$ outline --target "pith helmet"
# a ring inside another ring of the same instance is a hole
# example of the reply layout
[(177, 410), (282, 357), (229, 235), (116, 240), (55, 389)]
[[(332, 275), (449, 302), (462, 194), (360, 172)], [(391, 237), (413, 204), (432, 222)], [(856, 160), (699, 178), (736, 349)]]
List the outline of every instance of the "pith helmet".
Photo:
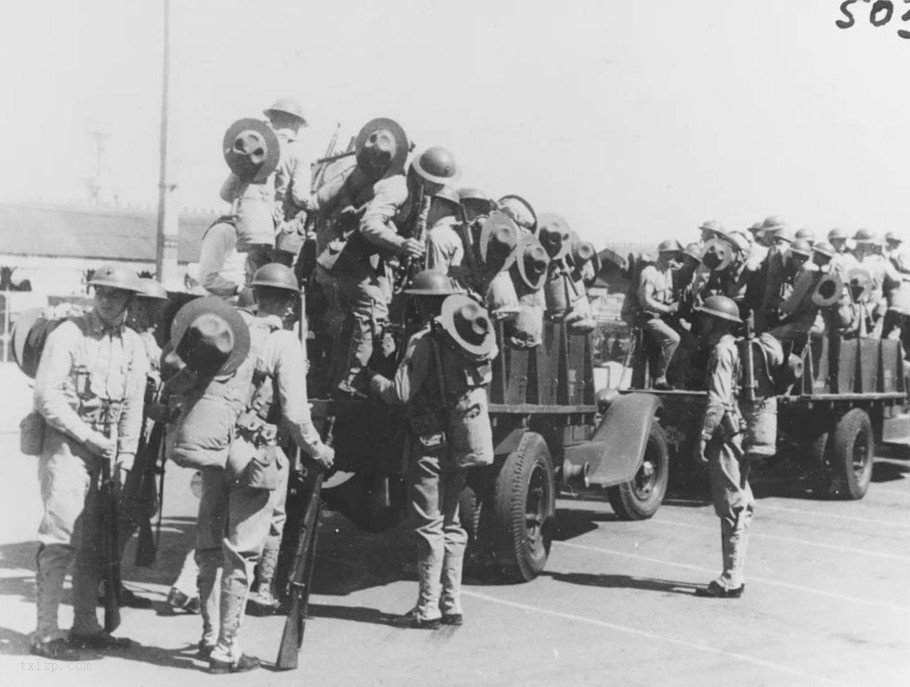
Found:
[(793, 241), (790, 247), (790, 252), (794, 254), (809, 258), (812, 252), (812, 246), (804, 239), (798, 239)]
[(845, 229), (839, 228), (832, 228), (828, 233), (828, 241), (841, 240), (845, 240), (851, 237)]
[(554, 213), (542, 213), (538, 220), (537, 239), (546, 250), (551, 260), (559, 260), (565, 257), (570, 247), (570, 235), (571, 231), (567, 222), (562, 216)]
[(436, 146), (427, 149), (413, 160), (412, 167), (419, 176), (427, 181), (442, 185), (449, 185), (457, 181), (460, 174), (460, 170), (451, 152), (444, 148)]
[(209, 296), (190, 301), (178, 311), (171, 325), (171, 341), (175, 348), (167, 357), (167, 363), (181, 369), (185, 367), (205, 377), (226, 375), (235, 371), (247, 357), (250, 349), (250, 332), (240, 313), (219, 297)]
[(463, 290), (454, 284), (452, 280), (446, 273), (433, 270), (423, 270), (416, 275), (410, 287), (404, 290), (406, 294), (421, 296), (445, 296), (463, 293)]
[(156, 280), (148, 278), (138, 278), (138, 297), (142, 298), (158, 300), (168, 300), (167, 290)]
[(682, 248), (678, 241), (671, 239), (659, 242), (661, 243), (658, 246), (657, 253), (676, 253), (681, 252)]
[(874, 231), (866, 228), (862, 228), (857, 230), (853, 238), (857, 244), (871, 244), (876, 242), (876, 235)]
[(290, 115), (300, 120), (302, 126), (308, 126), (308, 123), (303, 113), (302, 107), (295, 99), (287, 98), (281, 98), (274, 102), (270, 107), (263, 111), (264, 116), (271, 118), (277, 113), (282, 113)]
[(520, 196), (515, 194), (509, 194), (501, 197), (498, 202), (500, 209), (509, 215), (515, 221), (517, 225), (526, 229), (532, 232), (536, 232), (538, 224), (538, 217), (533, 207), (527, 200)]
[(720, 295), (717, 295), (707, 298), (703, 305), (694, 308), (699, 312), (724, 320), (737, 323), (742, 323), (739, 313), (739, 309), (736, 303), (731, 298)]
[(299, 293), (300, 290), (298, 281), (292, 269), (281, 263), (269, 263), (259, 268), (254, 275), (250, 285), (254, 287), (267, 287)]
[(356, 160), (361, 167), (377, 169), (385, 169), (387, 174), (397, 174), (402, 172), (409, 149), (409, 144), (405, 131), (396, 121), (388, 118), (375, 118), (366, 123), (361, 129), (355, 139)]
[(752, 246), (752, 242), (744, 232), (735, 231), (730, 234), (730, 242), (736, 251), (745, 256), (746, 256), (750, 253)]
[(135, 272), (128, 268), (115, 265), (103, 265), (95, 271), (89, 283), (92, 286), (100, 286), (118, 289), (135, 293), (140, 293), (140, 288), (139, 279)]
[(445, 331), (457, 345), (469, 353), (476, 356), (489, 356), (495, 349), (495, 333), (493, 324), (485, 308), (480, 305), (472, 299), (462, 294), (450, 295), (443, 303), (438, 320)]
[(513, 220), (503, 212), (497, 211), (490, 214), (488, 218), (483, 222), (479, 241), (479, 250), (481, 258), (486, 265), (500, 260), (504, 261), (499, 269), (503, 270), (509, 268), (516, 258), (515, 250), (518, 243), (518, 229)]
[(835, 252), (834, 248), (830, 243), (826, 241), (821, 241), (814, 244), (812, 248), (813, 252), (826, 256), (833, 259)]
[(243, 182), (256, 183), (263, 183), (277, 167), (280, 157), (279, 141), (275, 132), (268, 123), (251, 118), (235, 121), (226, 131), (222, 146), (224, 157), (229, 167)]

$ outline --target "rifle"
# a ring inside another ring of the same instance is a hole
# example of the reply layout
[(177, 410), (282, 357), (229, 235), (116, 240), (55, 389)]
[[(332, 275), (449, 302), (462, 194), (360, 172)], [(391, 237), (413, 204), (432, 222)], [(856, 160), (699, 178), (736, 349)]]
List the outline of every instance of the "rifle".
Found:
[[(419, 212), (412, 235), (417, 240), (425, 246), (428, 218), (433, 196), (426, 192), (425, 188), (421, 185), (418, 197)], [(426, 259), (415, 261), (408, 255), (400, 265), (395, 279), (394, 292), (401, 293), (405, 287), (423, 267)]]
[[(303, 229), (303, 240), (298, 259), (298, 266), (295, 270), (299, 281), (305, 286), (315, 266), (316, 254), (316, 245), (315, 228), (316, 218), (315, 213), (309, 213), (306, 218)], [(341, 126), (339, 122), (329, 143), (324, 157), (316, 161), (311, 168), (311, 177), (310, 194), (315, 194), (324, 177), (327, 168), (331, 161), (332, 154), (337, 143), (339, 132)]]
[(751, 311), (745, 321), (745, 334), (742, 361), (743, 380), (742, 389), (745, 395), (745, 401), (750, 405), (756, 403), (756, 389), (757, 387), (754, 374), (754, 358), (753, 343), (754, 339), (753, 328), (753, 316)]
[[(114, 631), (120, 624), (119, 594), (121, 586), (119, 537), (118, 536), (118, 506), (111, 471), (111, 460), (101, 459), (101, 480), (98, 499), (101, 530), (103, 563), (102, 578), (104, 585), (104, 629), (108, 632)], [(110, 402), (103, 402), (103, 434), (110, 439)]]
[[(278, 670), (292, 670), (298, 667), (300, 649), (305, 629), (309, 597), (314, 566), (319, 521), (321, 513), (321, 493), (324, 477), (323, 469), (318, 468), (309, 497), (298, 535), (291, 573), (288, 583), (290, 604), (283, 631), (275, 664)], [(329, 446), (333, 443), (334, 417), (330, 417), (326, 442)]]
[(157, 543), (152, 534), (151, 520), (155, 517), (156, 506), (160, 510), (156, 482), (159, 472), (163, 472), (163, 465), (159, 470), (158, 461), (164, 441), (165, 423), (164, 418), (156, 419), (150, 416), (150, 410), (160, 405), (161, 383), (156, 377), (150, 375), (147, 379), (145, 402), (146, 415), (143, 424), (151, 423), (151, 428), (144, 427), (137, 452), (133, 470), (138, 472), (138, 478), (133, 484), (133, 492), (124, 496), (124, 503), (135, 503), (138, 520), (138, 543), (134, 561), (136, 566), (148, 567), (154, 564), (157, 552)]

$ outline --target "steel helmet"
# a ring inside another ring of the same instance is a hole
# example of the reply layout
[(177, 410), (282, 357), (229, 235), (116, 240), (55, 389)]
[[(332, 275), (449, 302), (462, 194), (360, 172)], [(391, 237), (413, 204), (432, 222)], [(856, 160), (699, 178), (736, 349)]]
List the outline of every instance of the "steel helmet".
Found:
[(762, 228), (768, 229), (769, 228), (773, 228), (787, 224), (782, 216), (778, 215), (772, 215), (767, 217), (766, 217), (762, 223)]
[(101, 286), (119, 289), (136, 293), (140, 291), (139, 279), (135, 272), (128, 268), (115, 265), (103, 265), (95, 271), (89, 283), (92, 286)]
[(751, 250), (752, 246), (752, 242), (748, 236), (742, 232), (738, 231), (735, 231), (730, 234), (730, 242), (737, 251), (743, 255), (747, 255)]
[(449, 150), (438, 146), (425, 149), (412, 163), (412, 167), (419, 176), (427, 181), (443, 185), (449, 185), (458, 179), (460, 170), (453, 156)]
[(458, 189), (458, 194), (461, 201), (474, 200), (492, 203), (495, 201), (486, 193), (478, 188), (470, 187), (463, 187)]
[(682, 252), (682, 256), (687, 256), (691, 258), (700, 263), (701, 261), (701, 247), (699, 243), (694, 242), (686, 245)]
[(833, 247), (829, 242), (825, 241), (821, 241), (814, 244), (812, 248), (813, 252), (829, 257), (833, 257), (835, 253), (835, 249)]
[(790, 245), (790, 252), (797, 255), (803, 256), (807, 258), (811, 256), (812, 250), (811, 244), (806, 239), (797, 239)]
[(459, 294), (464, 292), (461, 288), (457, 287), (453, 281), (446, 273), (434, 270), (423, 270), (415, 276), (410, 287), (404, 290), (406, 294), (421, 296), (446, 296), (455, 294)]
[(254, 275), (250, 286), (257, 287), (269, 287), (299, 293), (300, 290), (298, 281), (292, 269), (280, 263), (269, 263), (259, 268)]
[(443, 186), (434, 193), (433, 197), (448, 201), (450, 203), (460, 210), (461, 204), (459, 194), (452, 186)]
[(903, 239), (894, 232), (890, 231), (885, 234), (885, 240), (888, 242), (898, 243), (902, 243)]
[(715, 295), (708, 298), (703, 305), (694, 308), (699, 312), (724, 320), (737, 323), (742, 323), (739, 313), (739, 309), (736, 303), (730, 297), (719, 295)]
[(658, 253), (679, 253), (682, 249), (677, 240), (668, 239), (660, 242), (658, 246)]
[(841, 240), (845, 240), (850, 238), (849, 233), (845, 230), (841, 228), (832, 228), (828, 233), (828, 241)]
[(149, 278), (139, 278), (138, 283), (139, 287), (138, 292), (138, 296), (142, 298), (158, 300), (168, 300), (167, 290), (156, 280)]
[(776, 241), (784, 241), (790, 243), (792, 243), (794, 239), (794, 235), (791, 229), (783, 225), (776, 227), (773, 233), (773, 239)]
[(866, 228), (862, 228), (857, 230), (853, 238), (856, 243), (864, 243), (871, 244), (876, 242), (876, 235), (874, 231)]
[(262, 112), (267, 116), (271, 118), (275, 113), (282, 113), (290, 115), (300, 120), (303, 126), (309, 126), (303, 112), (302, 106), (295, 100), (291, 98), (280, 98), (271, 105), (271, 106)]
[(808, 228), (801, 228), (796, 231), (795, 236), (796, 239), (803, 239), (809, 241), (811, 244), (815, 239), (815, 235), (813, 230)]
[(704, 222), (698, 227), (700, 231), (715, 233), (721, 236), (725, 237), (728, 235), (724, 226), (719, 221), (711, 219)]

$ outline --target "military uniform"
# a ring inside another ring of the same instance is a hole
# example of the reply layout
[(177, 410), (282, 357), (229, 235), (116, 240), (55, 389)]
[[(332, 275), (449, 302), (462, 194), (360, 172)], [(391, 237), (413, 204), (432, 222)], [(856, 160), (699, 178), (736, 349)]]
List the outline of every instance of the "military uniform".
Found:
[[(434, 623), (440, 619), (460, 622), (462, 612), (460, 593), (463, 558), (468, 537), (459, 518), (459, 498), (465, 483), (465, 465), (492, 462), (493, 448), (485, 385), (492, 379), (489, 361), (496, 355), (495, 344), (490, 352), (480, 357), (470, 356), (436, 326), (426, 325), (410, 338), (406, 352), (392, 380), (375, 374), (371, 381), (372, 390), (386, 403), (407, 404), (409, 430), (406, 449), (408, 465), (407, 472), (411, 512), (419, 539), (418, 558), (419, 595), (413, 616), (418, 623)], [(440, 377), (446, 389), (440, 389)]]
[(200, 285), (210, 294), (225, 298), (235, 297), (249, 281), (248, 254), (238, 251), (238, 241), (235, 220), (230, 217), (222, 217), (206, 230), (203, 236), (200, 248), (199, 269)]
[(63, 580), (70, 562), (76, 557), (73, 577), (74, 635), (93, 636), (103, 631), (96, 616), (97, 595), (102, 571), (100, 516), (98, 509), (98, 485), (102, 459), (85, 445), (100, 434), (107, 434), (117, 443), (116, 469), (130, 469), (136, 452), (141, 426), (147, 359), (139, 335), (121, 324), (108, 327), (94, 310), (57, 326), (47, 339), (35, 381), (34, 403), (47, 425), (38, 471), (44, 508), (39, 530), (40, 546), (37, 557), (37, 641), (43, 641), (57, 633), (57, 611), (63, 594)]
[(660, 346), (660, 352), (651, 371), (651, 377), (656, 380), (664, 379), (671, 361), (680, 343), (680, 334), (661, 318), (670, 313), (673, 293), (673, 271), (668, 267), (662, 271), (655, 265), (649, 265), (642, 270), (638, 290), (638, 299), (642, 314), (642, 329)]
[[(196, 549), (203, 620), (202, 646), (210, 648), (212, 661), (236, 663), (243, 656), (238, 637), (254, 568), (275, 519), (276, 508), (280, 508), (285, 495), (288, 475), (287, 460), (275, 443), (273, 434), (251, 460), (271, 464), (274, 460), (278, 479), (270, 488), (248, 485), (231, 470), (212, 462), (202, 472), (202, 491), (199, 508)], [(306, 361), (299, 341), (293, 333), (282, 329), (279, 317), (258, 317), (250, 323), (251, 344), (249, 357), (238, 372), (240, 379), (243, 367), (252, 366), (252, 379), (272, 379), (283, 424), (297, 445), (308, 455), (317, 456), (326, 451), (311, 420), (305, 385)], [(203, 413), (191, 417), (188, 422), (205, 421), (207, 416)], [(221, 571), (220, 589), (215, 587), (219, 567)], [(233, 452), (239, 439), (234, 438), (231, 447)]]
[(707, 442), (707, 455), (712, 497), (715, 512), (721, 521), (723, 572), (714, 582), (727, 591), (740, 589), (744, 582), (744, 566), (748, 535), (754, 508), (754, 499), (748, 481), (749, 463), (738, 461), (735, 448), (740, 446), (740, 436), (729, 436), (724, 417), (728, 413), (731, 417), (727, 422), (738, 427), (741, 416), (737, 400), (737, 373), (740, 363), (736, 339), (728, 334), (723, 336), (711, 351), (707, 368), (707, 404), (700, 431), (701, 440)]

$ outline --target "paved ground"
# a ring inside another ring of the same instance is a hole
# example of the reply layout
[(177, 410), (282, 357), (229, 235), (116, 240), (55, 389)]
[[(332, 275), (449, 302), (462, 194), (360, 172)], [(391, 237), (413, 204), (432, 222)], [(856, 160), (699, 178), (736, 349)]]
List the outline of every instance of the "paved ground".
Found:
[[(709, 505), (696, 498), (672, 497), (653, 520), (636, 524), (616, 521), (608, 504), (602, 500), (561, 499), (558, 532), (546, 573), (525, 585), (467, 584), (465, 594), (467, 625), (428, 633), (395, 627), (393, 616), (410, 608), (416, 585), (406, 563), (412, 553), (404, 529), (373, 537), (358, 533), (342, 517), (329, 514), (321, 531), (320, 554), (300, 670), (294, 673), (261, 672), (220, 678), (232, 684), (281, 685), (570, 685), (721, 685), (910, 684), (910, 462), (898, 451), (882, 452), (868, 496), (861, 502), (816, 501), (802, 498), (780, 478), (757, 481), (759, 499), (750, 554), (748, 590), (742, 599), (719, 601), (695, 598), (693, 588), (714, 576), (720, 558), (717, 522)], [(199, 616), (164, 616), (163, 596), (192, 538), (193, 499), (185, 471), (169, 468), (162, 547), (156, 569), (123, 568), (131, 587), (156, 599), (155, 611), (124, 610), (122, 631), (140, 644), (121, 656), (75, 665), (33, 660), (27, 653), (27, 634), (34, 626), (33, 537), (40, 510), (34, 460), (18, 455), (15, 422), (26, 411), (27, 393), (22, 379), (0, 369), (0, 385), (7, 400), (0, 407), (0, 450), (5, 458), (0, 495), (0, 674), (3, 684), (180, 685), (211, 683), (191, 653), (200, 633)], [(281, 618), (248, 618), (244, 630), (247, 651), (272, 661), (283, 622)], [(66, 627), (72, 612), (66, 605), (61, 623)]]

